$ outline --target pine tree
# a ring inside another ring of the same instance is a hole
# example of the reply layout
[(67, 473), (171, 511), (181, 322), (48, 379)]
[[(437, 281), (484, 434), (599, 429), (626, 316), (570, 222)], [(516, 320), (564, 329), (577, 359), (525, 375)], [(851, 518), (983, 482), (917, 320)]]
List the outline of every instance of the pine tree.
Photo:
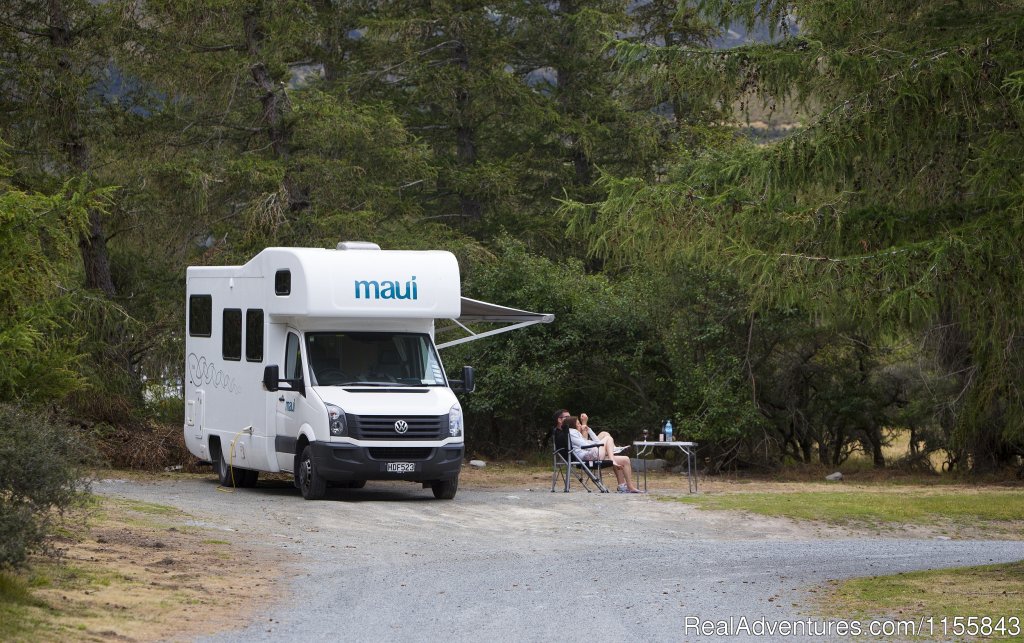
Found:
[[(0, 53), (6, 63), (0, 68), (0, 135), (11, 145), (17, 173), (12, 177), (16, 184), (43, 192), (52, 192), (72, 178), (89, 184), (98, 180), (97, 168), (105, 161), (95, 147), (117, 122), (122, 106), (108, 98), (111, 85), (110, 65), (117, 45), (117, 35), (130, 18), (120, 3), (95, 3), (77, 0), (53, 0), (46, 2), (21, 0), (4, 4), (0, 11)], [(110, 224), (99, 209), (89, 212), (88, 224), (77, 233), (86, 287), (101, 291), (107, 298), (116, 295), (107, 245)]]
[(137, 368), (138, 328), (122, 305), (127, 300), (118, 280), (110, 241), (125, 224), (115, 187), (122, 184), (111, 168), (118, 160), (110, 155), (109, 141), (131, 138), (137, 119), (131, 108), (136, 104), (135, 89), (117, 73), (117, 59), (126, 52), (127, 40), (137, 17), (129, 5), (121, 2), (95, 3), (75, 0), (29, 1), (8, 2), (0, 7), (0, 51), (5, 63), (0, 69), (0, 136), (11, 145), (12, 185), (25, 193), (61, 195), (72, 200), (76, 195), (105, 194), (104, 200), (86, 200), (85, 225), (75, 228), (79, 259), (76, 280), (66, 284), (76, 306), (68, 310), (69, 323), (79, 330), (79, 350), (91, 354), (90, 359), (73, 362), (94, 388), (109, 394), (83, 397), (93, 408), (82, 412), (95, 417), (125, 419), (124, 409), (138, 402), (141, 379)]
[(328, 3), (298, 1), (286, 4), (239, 1), (206, 8), (170, 2), (148, 7), (155, 20), (145, 36), (147, 49), (132, 71), (149, 84), (153, 92), (166, 97), (151, 123), (162, 138), (147, 162), (148, 184), (156, 186), (162, 207), (177, 214), (169, 219), (189, 223), (188, 237), (193, 255), (205, 245), (240, 260), (268, 243), (295, 244), (334, 243), (343, 238), (372, 237), (379, 225), (400, 225), (420, 212), (410, 187), (434, 181), (426, 147), (414, 141), (387, 106), (353, 103), (335, 83), (345, 58), (332, 48), (348, 41), (347, 26), (352, 7), (336, 7)]
[[(393, 105), (410, 131), (431, 144), (439, 179), (435, 189), (423, 194), (431, 215), (485, 240), (504, 230), (555, 252), (562, 240), (561, 222), (552, 216), (556, 201), (568, 194), (592, 197), (599, 167), (615, 173), (650, 173), (664, 157), (667, 147), (664, 118), (653, 111), (660, 100), (638, 83), (617, 83), (608, 44), (614, 33), (639, 33), (636, 21), (622, 1), (544, 3), (522, 0), (493, 4), (470, 1), (451, 3), (368, 2), (344, 48), (348, 64), (336, 77), (358, 101), (383, 100)], [(688, 41), (692, 33), (680, 27), (688, 22), (667, 20), (657, 27)], [(653, 14), (644, 16), (644, 38), (656, 39)]]
[(723, 23), (764, 21), (775, 28), (776, 40), (727, 49), (625, 45), (618, 52), (627, 74), (644, 74), (663, 91), (718, 99), (725, 105), (790, 103), (806, 115), (802, 126), (784, 139), (762, 146), (737, 139), (731, 125), (706, 130), (702, 145), (686, 150), (667, 183), (653, 184), (638, 180), (604, 181), (611, 195), (596, 211), (575, 207), (575, 226), (601, 255), (653, 259), (678, 248), (707, 263), (727, 263), (746, 276), (756, 304), (763, 308), (798, 307), (818, 317), (856, 323), (865, 334), (912, 332), (931, 346), (960, 391), (934, 414), (952, 430), (964, 463), (984, 471), (1024, 451), (1024, 377), (1021, 286), (1024, 281), (1024, 188), (1019, 162), (1024, 152), (1024, 50), (1021, 30), (1024, 8), (1020, 2), (873, 1), (829, 0), (788, 3), (720, 0), (704, 4)]
[(103, 209), (104, 194), (75, 194), (70, 184), (54, 196), (16, 190), (8, 181), (11, 174), (6, 153), (0, 152), (0, 267), (0, 353), (5, 356), (0, 362), (0, 403), (25, 402), (45, 403), (79, 388), (84, 384), (76, 367), (80, 357), (72, 328), (76, 289), (73, 284), (76, 260), (76, 235), (85, 228), (90, 212)]
[(525, 18), (518, 34), (520, 45), (517, 66), (533, 77), (534, 87), (552, 100), (557, 119), (553, 122), (555, 137), (547, 137), (545, 153), (555, 164), (568, 164), (569, 172), (562, 175), (559, 195), (589, 200), (603, 193), (595, 185), (601, 170), (616, 175), (648, 175), (663, 157), (665, 150), (658, 129), (665, 121), (652, 111), (658, 105), (645, 87), (615, 76), (613, 52), (608, 46), (616, 35), (635, 37), (651, 30), (649, 14), (631, 15), (624, 0), (579, 1), (564, 0), (554, 3), (523, 1), (518, 9)]
[(525, 179), (534, 171), (530, 133), (553, 118), (545, 100), (516, 75), (510, 64), (515, 55), (515, 34), (519, 24), (510, 3), (489, 4), (473, 1), (449, 3), (415, 2), (372, 2), (360, 18), (359, 45), (352, 53), (341, 81), (359, 102), (384, 101), (394, 108), (410, 132), (429, 144), (438, 181), (419, 191), (429, 217), (483, 238), (492, 235), (501, 226), (526, 235), (536, 226), (536, 197)]

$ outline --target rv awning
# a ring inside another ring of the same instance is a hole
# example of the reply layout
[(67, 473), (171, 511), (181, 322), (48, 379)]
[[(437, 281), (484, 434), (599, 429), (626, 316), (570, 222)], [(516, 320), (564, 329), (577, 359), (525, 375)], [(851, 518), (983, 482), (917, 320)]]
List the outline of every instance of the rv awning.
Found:
[[(461, 313), (458, 318), (452, 320), (456, 326), (462, 329), (470, 335), (437, 345), (437, 349), (441, 349), (529, 326), (538, 323), (550, 323), (555, 319), (553, 314), (536, 313), (461, 297)], [(507, 326), (479, 333), (470, 330), (465, 324), (474, 322), (507, 323)], [(455, 326), (450, 326), (438, 331), (448, 330)]]

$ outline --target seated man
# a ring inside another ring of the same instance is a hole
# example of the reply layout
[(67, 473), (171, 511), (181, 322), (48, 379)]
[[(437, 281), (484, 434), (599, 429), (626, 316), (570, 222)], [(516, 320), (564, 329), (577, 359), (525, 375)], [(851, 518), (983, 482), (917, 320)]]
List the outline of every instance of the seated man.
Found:
[(618, 483), (617, 490), (621, 493), (643, 493), (634, 485), (632, 478), (631, 461), (627, 456), (615, 455), (615, 445), (611, 437), (607, 435), (602, 440), (589, 441), (584, 438), (578, 427), (578, 418), (570, 417), (562, 421), (562, 429), (568, 429), (570, 443), (575, 457), (582, 461), (608, 460), (612, 462)]

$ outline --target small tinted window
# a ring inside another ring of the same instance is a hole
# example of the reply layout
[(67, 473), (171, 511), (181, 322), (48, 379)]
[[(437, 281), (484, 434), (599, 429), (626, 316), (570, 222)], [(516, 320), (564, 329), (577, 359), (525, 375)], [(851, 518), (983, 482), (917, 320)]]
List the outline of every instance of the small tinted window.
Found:
[(191, 295), (189, 298), (189, 305), (188, 324), (190, 336), (199, 337), (210, 337), (212, 334), (212, 295)]
[(279, 296), (286, 296), (290, 294), (291, 290), (291, 274), (289, 270), (278, 270), (275, 275), (275, 293)]
[(264, 344), (264, 328), (263, 324), (264, 316), (263, 310), (257, 309), (250, 309), (246, 311), (245, 337), (246, 347), (246, 360), (253, 362), (262, 362), (263, 358)]
[(223, 317), (222, 352), (224, 360), (241, 360), (242, 333), (242, 311), (239, 309), (224, 309)]

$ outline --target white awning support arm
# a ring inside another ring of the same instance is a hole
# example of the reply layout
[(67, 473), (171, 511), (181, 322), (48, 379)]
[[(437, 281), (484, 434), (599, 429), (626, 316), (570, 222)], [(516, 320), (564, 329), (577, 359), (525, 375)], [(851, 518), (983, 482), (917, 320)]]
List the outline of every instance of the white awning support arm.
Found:
[(545, 319), (537, 319), (518, 323), (492, 330), (480, 333), (475, 333), (456, 321), (457, 324), (472, 335), (440, 344), (435, 347), (439, 350), (449, 347), (473, 341), (487, 337), (541, 323), (546, 323), (550, 321)]
[[(438, 344), (436, 348), (441, 349), (461, 344), (540, 323), (551, 323), (554, 319), (554, 314), (537, 313), (500, 306), (463, 297), (461, 314), (459, 318), (449, 320), (470, 335), (469, 336)], [(479, 333), (473, 331), (465, 324), (474, 322), (505, 323), (510, 325), (496, 329)], [(454, 326), (449, 326), (437, 332), (449, 331)]]

